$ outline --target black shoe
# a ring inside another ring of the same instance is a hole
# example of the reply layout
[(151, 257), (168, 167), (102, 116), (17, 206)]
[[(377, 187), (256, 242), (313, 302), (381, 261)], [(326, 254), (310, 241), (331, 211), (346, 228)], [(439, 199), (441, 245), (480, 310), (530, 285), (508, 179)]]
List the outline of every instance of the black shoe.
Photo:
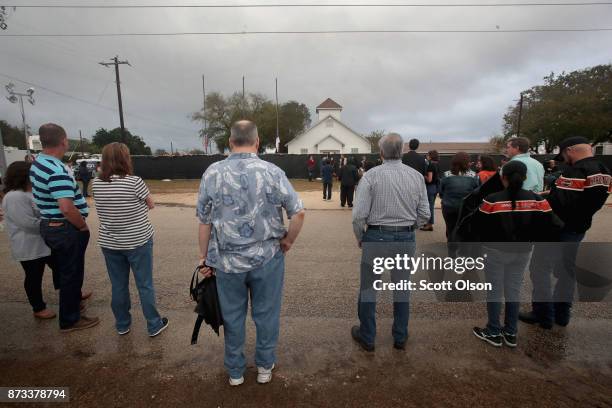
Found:
[(165, 330), (168, 326), (168, 319), (165, 317), (164, 317), (161, 319), (163, 324), (162, 327), (155, 332), (151, 334), (149, 334), (149, 337), (154, 337), (158, 335)]
[(494, 335), (487, 329), (489, 328), (485, 328), (473, 327), (473, 334), (480, 339), (496, 347), (501, 347), (503, 342), (501, 334)]
[(361, 337), (360, 332), (359, 326), (353, 326), (351, 330), (351, 335), (352, 337), (365, 351), (372, 352), (376, 349), (374, 345), (370, 345), (364, 342)]
[(394, 342), (393, 347), (398, 350), (405, 350), (406, 348), (406, 341), (402, 342)]
[(565, 327), (569, 324), (571, 312), (571, 303), (563, 303), (559, 302), (554, 304), (555, 322), (559, 326)]
[(530, 324), (536, 324), (540, 322), (539, 318), (538, 318), (534, 312), (530, 311), (531, 312), (520, 312), (519, 315), (519, 320), (525, 323)]
[(548, 330), (552, 329), (552, 322), (538, 318), (536, 314), (532, 311), (528, 312), (519, 312), (519, 320), (525, 323), (530, 324), (538, 324), (542, 328)]
[(502, 331), (502, 335), (504, 343), (509, 347), (513, 348), (517, 346), (517, 338), (516, 334), (510, 334), (504, 331)]

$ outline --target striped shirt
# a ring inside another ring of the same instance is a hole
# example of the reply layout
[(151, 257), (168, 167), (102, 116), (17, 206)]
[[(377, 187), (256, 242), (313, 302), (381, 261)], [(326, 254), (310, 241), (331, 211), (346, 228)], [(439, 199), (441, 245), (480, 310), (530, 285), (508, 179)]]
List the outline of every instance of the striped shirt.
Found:
[(59, 208), (58, 200), (64, 198), (72, 199), (76, 207), (80, 212), (83, 217), (87, 217), (89, 211), (87, 203), (83, 197), (73, 176), (68, 170), (62, 161), (52, 156), (41, 153), (37, 157), (33, 163), (30, 170), (30, 178), (32, 186), (34, 201), (40, 211), (42, 219), (66, 219)]
[(373, 168), (367, 171), (359, 182), (357, 189), (355, 202), (352, 213), (354, 234), (360, 242), (366, 225), (403, 226), (422, 225), (426, 223), (430, 216), (429, 203), (424, 178), (421, 173), (398, 160), (385, 160), (382, 165)]
[(95, 178), (92, 185), (92, 190), (96, 209), (100, 222), (98, 243), (102, 248), (118, 250), (130, 250), (144, 245), (153, 235), (153, 228), (148, 217), (148, 207), (145, 200), (150, 194), (146, 185), (140, 177), (134, 176), (112, 176), (110, 182), (103, 181), (99, 178)]

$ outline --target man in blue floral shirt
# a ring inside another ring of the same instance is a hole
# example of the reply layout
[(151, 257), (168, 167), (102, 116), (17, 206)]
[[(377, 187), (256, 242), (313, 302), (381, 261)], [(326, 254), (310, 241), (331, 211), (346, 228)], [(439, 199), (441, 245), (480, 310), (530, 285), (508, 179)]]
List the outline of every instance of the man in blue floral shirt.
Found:
[[(225, 353), (225, 366), (229, 373), (231, 385), (241, 385), (244, 381), (243, 373), (246, 367), (246, 360), (243, 352), (245, 337), (245, 324), (249, 294), (251, 299), (252, 315), (257, 331), (255, 362), (258, 368), (257, 382), (266, 383), (271, 381), (276, 356), (275, 352), (278, 338), (284, 269), (284, 255), (291, 247), (298, 235), (304, 220), (304, 206), (283, 171), (275, 165), (258, 158), (259, 140), (256, 125), (249, 121), (238, 121), (232, 127), (229, 141), (232, 153), (227, 159), (213, 164), (207, 169), (202, 178), (196, 212), (200, 222), (199, 233), (200, 263), (207, 267), (201, 271), (205, 277), (215, 272), (224, 325)], [(283, 207), (290, 221), (288, 230), (284, 227)]]

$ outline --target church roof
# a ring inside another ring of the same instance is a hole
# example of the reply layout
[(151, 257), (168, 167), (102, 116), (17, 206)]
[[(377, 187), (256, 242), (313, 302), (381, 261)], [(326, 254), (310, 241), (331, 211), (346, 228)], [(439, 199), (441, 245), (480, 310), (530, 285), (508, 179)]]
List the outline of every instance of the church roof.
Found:
[(316, 107), (317, 113), (319, 109), (337, 109), (341, 110), (342, 106), (337, 103), (330, 98), (327, 98), (326, 100)]
[(287, 146), (303, 136), (307, 134), (312, 130), (318, 126), (322, 125), (326, 120), (332, 120), (334, 121), (348, 130), (356, 136), (365, 140), (369, 143), (368, 139), (367, 139), (362, 135), (352, 129), (344, 123), (331, 115), (327, 115), (326, 117), (320, 120), (310, 128), (302, 132), (297, 135), (291, 140), (284, 145)]

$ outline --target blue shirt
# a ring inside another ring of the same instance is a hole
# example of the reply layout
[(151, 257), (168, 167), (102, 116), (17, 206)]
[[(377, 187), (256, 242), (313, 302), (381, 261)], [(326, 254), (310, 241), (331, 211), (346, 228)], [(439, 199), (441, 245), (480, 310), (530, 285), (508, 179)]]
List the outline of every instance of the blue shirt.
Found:
[(227, 273), (240, 273), (255, 269), (271, 260), (280, 248), (279, 242), (286, 234), (282, 210), (284, 208), (289, 218), (303, 209), (302, 203), (283, 171), (273, 164), (262, 160), (254, 153), (233, 153), (225, 160), (211, 164), (205, 172), (201, 181), (197, 206), (197, 216), (202, 224), (212, 224), (206, 264)]
[(333, 174), (333, 168), (330, 164), (326, 164), (322, 166), (321, 170), (322, 182), (326, 183), (330, 183), (332, 182)]
[(74, 178), (69, 172), (62, 161), (54, 157), (41, 153), (32, 164), (30, 171), (30, 178), (32, 185), (32, 191), (35, 203), (40, 210), (41, 218), (46, 219), (63, 219), (65, 218), (59, 208), (58, 199), (65, 198), (72, 199), (76, 207), (80, 212), (83, 217), (87, 217), (89, 211), (87, 203), (83, 197)]
[(511, 158), (511, 160), (517, 160), (522, 162), (526, 165), (527, 169), (527, 174), (526, 179), (523, 184), (522, 189), (535, 192), (539, 192), (543, 191), (544, 185), (544, 173), (545, 173), (543, 165), (538, 161), (531, 157), (529, 153), (525, 153), (519, 154)]

